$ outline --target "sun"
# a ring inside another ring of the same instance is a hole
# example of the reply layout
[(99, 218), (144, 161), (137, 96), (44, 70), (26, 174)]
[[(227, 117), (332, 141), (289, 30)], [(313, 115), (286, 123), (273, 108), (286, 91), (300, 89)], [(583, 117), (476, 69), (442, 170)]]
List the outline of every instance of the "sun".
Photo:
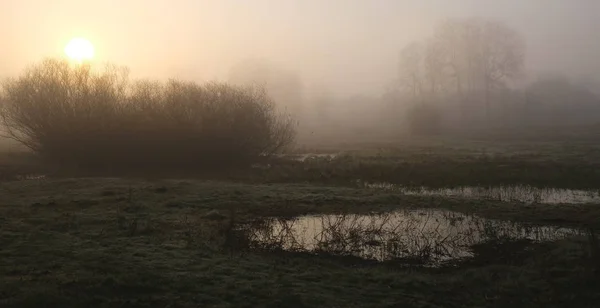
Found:
[(90, 41), (86, 39), (82, 38), (72, 38), (66, 46), (64, 50), (65, 54), (71, 59), (80, 62), (87, 60), (91, 60), (94, 56), (94, 48)]

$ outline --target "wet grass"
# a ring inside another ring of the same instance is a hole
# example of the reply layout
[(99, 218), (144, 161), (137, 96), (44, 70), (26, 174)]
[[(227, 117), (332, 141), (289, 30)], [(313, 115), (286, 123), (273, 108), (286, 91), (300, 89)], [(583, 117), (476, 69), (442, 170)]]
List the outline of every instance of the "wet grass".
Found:
[[(409, 187), (443, 187), (521, 185), (544, 188), (598, 189), (600, 185), (600, 147), (582, 143), (522, 144), (429, 142), (403, 145), (351, 145), (302, 150), (317, 153), (342, 153), (334, 159), (323, 157), (302, 162), (279, 160), (259, 168), (203, 175), (180, 173), (143, 177), (111, 173), (115, 178), (83, 178), (63, 170), (56, 175), (29, 155), (0, 155), (0, 307), (408, 307), (595, 307), (600, 299), (599, 286), (600, 251), (596, 230), (600, 230), (600, 204), (544, 204), (467, 199), (441, 195), (403, 195), (400, 191), (360, 187), (366, 182), (384, 182)], [(494, 219), (510, 220), (528, 225), (554, 225), (595, 231), (589, 235), (548, 243), (490, 241), (473, 246), (475, 257), (451, 267), (437, 268), (413, 268), (405, 264), (369, 262), (351, 257), (319, 256), (303, 253), (252, 251), (243, 248), (231, 232), (231, 224), (249, 222), (261, 217), (291, 217), (307, 214), (367, 213), (422, 208), (439, 208)], [(50, 174), (48, 178), (14, 181), (23, 174)], [(158, 180), (166, 176), (183, 180)]]
[(228, 242), (231, 220), (242, 222), (265, 216), (289, 217), (309, 213), (354, 213), (381, 212), (401, 208), (443, 208), (498, 219), (508, 219), (533, 224), (549, 224), (586, 228), (600, 228), (600, 206), (592, 204), (570, 205), (548, 205), (508, 203), (433, 197), (405, 196), (394, 192), (334, 186), (317, 186), (301, 184), (257, 184), (191, 180), (161, 180), (90, 178), (42, 180), (0, 182), (0, 306), (5, 307), (357, 307), (571, 307), (594, 307), (600, 298), (597, 287), (600, 282), (589, 240), (583, 237), (566, 240), (557, 243), (529, 244), (508, 250), (515, 253), (500, 257), (493, 246), (479, 246), (479, 258), (458, 268), (416, 269), (329, 257), (316, 257), (300, 253), (262, 253), (243, 250)]
[(425, 187), (438, 188), (469, 186), (502, 186), (525, 185), (542, 188), (547, 187), (579, 189), (595, 189), (600, 186), (600, 163), (581, 160), (571, 160), (565, 157), (554, 160), (544, 160), (522, 157), (479, 155), (452, 157), (427, 156), (423, 154), (416, 154), (412, 157), (403, 156), (399, 157), (385, 155), (367, 156), (345, 154), (332, 159), (324, 158), (309, 159), (303, 162), (293, 162), (275, 163), (269, 168), (258, 169), (248, 174), (245, 180), (254, 180), (264, 182), (302, 182), (349, 185), (359, 180), (369, 182), (384, 182), (411, 187)]
[[(336, 154), (334, 158), (320, 156), (299, 161), (291, 159), (275, 159), (245, 170), (238, 169), (199, 173), (193, 170), (154, 170), (149, 174), (143, 170), (99, 170), (83, 173), (88, 175), (124, 177), (139, 176), (216, 179), (249, 183), (309, 183), (321, 185), (356, 186), (358, 182), (379, 183), (383, 182), (408, 187), (444, 188), (470, 186), (529, 186), (539, 188), (587, 189), (596, 190), (600, 187), (600, 146), (586, 141), (577, 141), (512, 143), (445, 140), (431, 140), (427, 139), (385, 144), (339, 144), (315, 148), (305, 147), (297, 150), (288, 158), (296, 158), (301, 154)], [(1, 154), (0, 159), (0, 180), (13, 179), (20, 173), (42, 173), (66, 177), (82, 176), (77, 170), (57, 169), (35, 163), (31, 156), (22, 156)]]
[(355, 185), (358, 180), (365, 182), (383, 182), (410, 187), (419, 187), (442, 188), (468, 186), (513, 186), (520, 185), (541, 188), (597, 189), (600, 185), (600, 146), (589, 142), (576, 141), (512, 143), (441, 140), (412, 140), (405, 143), (375, 144), (333, 145), (316, 148), (303, 148), (297, 153), (336, 154), (334, 158), (326, 157), (317, 157), (300, 161), (276, 161), (265, 167), (257, 168), (244, 173), (237, 172), (228, 176), (232, 179), (265, 183), (296, 183), (300, 182), (330, 185)]

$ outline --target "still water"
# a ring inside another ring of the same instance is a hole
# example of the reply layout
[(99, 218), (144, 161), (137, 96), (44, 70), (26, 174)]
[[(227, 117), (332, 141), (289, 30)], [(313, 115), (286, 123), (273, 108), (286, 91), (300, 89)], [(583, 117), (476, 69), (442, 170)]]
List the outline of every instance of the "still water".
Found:
[(466, 258), (473, 256), (472, 246), (492, 241), (528, 240), (534, 242), (551, 241), (578, 234), (577, 230), (547, 226), (528, 226), (506, 221), (489, 220), (476, 216), (442, 210), (425, 209), (421, 210), (406, 210), (383, 214), (359, 215), (354, 214), (303, 216), (290, 219), (276, 218), (262, 219), (244, 227), (251, 249), (280, 250), (344, 256), (352, 256), (370, 260), (384, 261), (395, 260), (418, 260), (422, 263), (433, 265), (452, 260)]

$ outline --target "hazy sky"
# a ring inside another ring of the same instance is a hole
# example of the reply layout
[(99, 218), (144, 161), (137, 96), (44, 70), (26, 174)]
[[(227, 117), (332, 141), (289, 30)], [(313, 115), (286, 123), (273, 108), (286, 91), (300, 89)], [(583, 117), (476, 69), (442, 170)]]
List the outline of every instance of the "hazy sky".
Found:
[(0, 76), (14, 75), (31, 63), (48, 56), (62, 56), (64, 45), (73, 36), (87, 37), (96, 47), (96, 60), (128, 65), (135, 76), (154, 77), (177, 77), (199, 79), (225, 79), (230, 66), (245, 58), (266, 58), (281, 66), (298, 71), (307, 84), (322, 82), (338, 92), (353, 94), (363, 91), (374, 93), (381, 90), (396, 73), (398, 51), (405, 43), (428, 36), (436, 22), (445, 17), (466, 17), (479, 16), (502, 21), (521, 32), (528, 42), (528, 66), (533, 70), (565, 71), (571, 74), (600, 74), (600, 1), (595, 0), (370, 0), (96, 0), (0, 0)]

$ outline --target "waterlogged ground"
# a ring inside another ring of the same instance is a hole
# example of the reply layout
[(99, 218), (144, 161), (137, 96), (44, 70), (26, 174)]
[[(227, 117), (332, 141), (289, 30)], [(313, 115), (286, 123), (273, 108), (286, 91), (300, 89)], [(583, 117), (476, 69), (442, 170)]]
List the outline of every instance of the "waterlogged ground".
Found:
[(387, 213), (360, 215), (352, 214), (330, 215), (313, 215), (297, 217), (289, 219), (277, 218), (260, 219), (243, 227), (250, 246), (254, 249), (275, 251), (280, 250), (344, 256), (354, 256), (369, 260), (402, 262), (432, 266), (444, 264), (473, 256), (477, 245), (500, 241), (504, 242), (525, 240), (537, 243), (558, 240), (582, 234), (582, 231), (568, 228), (548, 226), (527, 226), (507, 221), (485, 219), (477, 216), (437, 209), (421, 209), (417, 210), (400, 210)]
[(354, 185), (357, 180), (370, 183), (386, 183), (414, 188), (425, 187), (433, 188), (466, 187), (514, 187), (561, 188), (579, 190), (597, 190), (600, 185), (600, 149), (597, 145), (573, 142), (517, 144), (495, 144), (474, 142), (467, 144), (444, 142), (438, 144), (376, 145), (362, 148), (350, 147), (341, 149), (333, 147), (327, 150), (310, 152), (307, 148), (303, 153), (283, 155), (279, 161), (256, 165), (254, 171), (244, 178), (265, 182), (279, 183), (284, 182), (306, 182), (324, 185), (337, 184)]
[[(587, 236), (563, 237), (573, 228), (599, 228), (600, 208), (594, 205), (516, 204), (491, 200), (484, 201), (407, 195), (385, 190), (293, 184), (250, 184), (189, 180), (154, 180), (107, 178), (46, 179), (0, 182), (0, 307), (409, 307), (594, 307), (600, 299), (593, 242)], [(431, 267), (405, 268), (407, 264), (449, 259), (465, 255), (469, 261), (452, 267)], [(271, 247), (291, 245), (307, 250), (317, 247), (329, 253), (316, 255), (310, 251), (287, 251), (259, 248), (248, 244), (265, 245), (264, 237), (275, 239)], [(257, 234), (247, 232), (239, 229), (240, 225), (254, 225)], [(505, 220), (519, 221), (530, 227), (520, 227)], [(396, 258), (395, 262), (376, 262), (387, 258)], [(563, 228), (534, 227), (554, 224)], [(365, 262), (367, 256), (375, 261)]]
[[(504, 202), (536, 203), (549, 204), (575, 204), (600, 203), (600, 190), (584, 190), (549, 188), (540, 188), (529, 186), (514, 186), (482, 187), (470, 186), (445, 188), (410, 187), (382, 182), (370, 183), (357, 180), (358, 186), (364, 188), (385, 190), (397, 192), (405, 195), (422, 196), (431, 196), (461, 198), (480, 200), (492, 200)], [(14, 177), (14, 180), (21, 181), (42, 181), (48, 178), (45, 174), (19, 174)]]
[(361, 187), (396, 191), (405, 195), (428, 196), (455, 197), (484, 200), (495, 200), (505, 202), (539, 203), (550, 204), (569, 204), (600, 203), (600, 190), (581, 190), (550, 188), (539, 188), (528, 186), (511, 186), (489, 187), (475, 187), (469, 186), (465, 187), (443, 188), (430, 188), (422, 187), (418, 188), (406, 187), (389, 183), (364, 183), (357, 181)]
[(478, 144), (460, 148), (444, 145), (371, 151), (333, 150), (328, 154), (287, 156), (285, 160), (266, 163), (246, 171), (199, 178), (168, 175), (174, 180), (158, 180), (159, 176), (95, 178), (58, 174), (23, 163), (13, 167), (0, 160), (0, 307), (454, 307), (596, 307), (600, 299), (600, 250), (598, 246), (600, 169), (598, 148), (549, 145), (539, 148), (488, 148)]

